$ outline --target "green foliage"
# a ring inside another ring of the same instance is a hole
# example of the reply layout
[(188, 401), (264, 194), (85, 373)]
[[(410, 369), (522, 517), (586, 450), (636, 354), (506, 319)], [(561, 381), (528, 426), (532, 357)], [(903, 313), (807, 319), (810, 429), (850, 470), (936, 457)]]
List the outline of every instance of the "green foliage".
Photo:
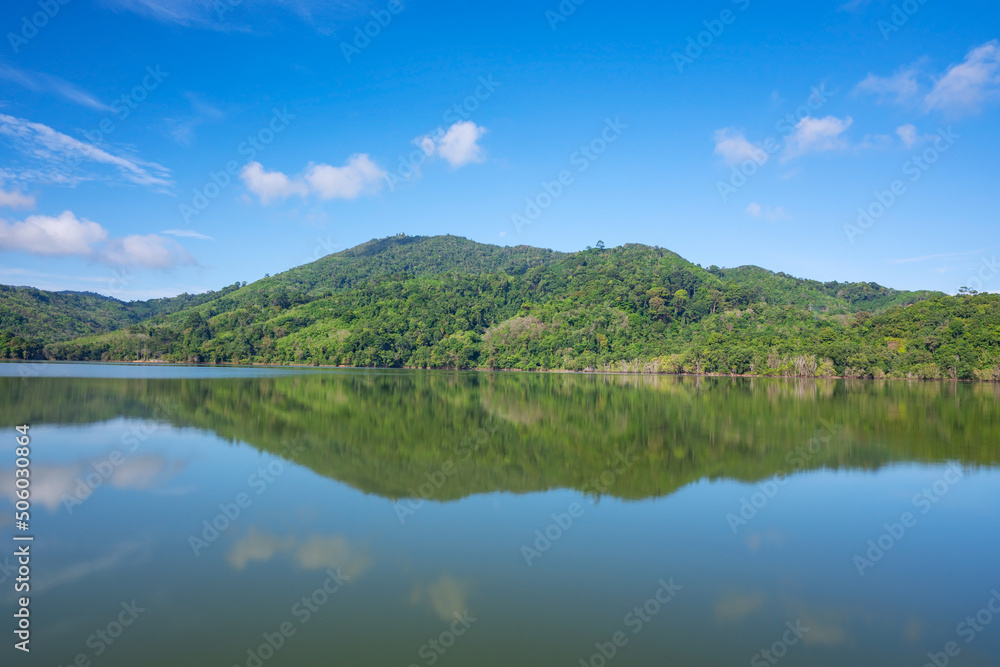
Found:
[[(0, 358), (40, 358), (44, 344), (119, 330), (140, 322), (168, 315), (218, 298), (238, 288), (236, 284), (219, 292), (212, 291), (197, 295), (183, 294), (176, 297), (140, 301), (126, 302), (90, 292), (48, 292), (29, 287), (0, 286)], [(33, 355), (25, 357), (23, 353)]]
[(664, 249), (635, 244), (566, 254), (524, 246), (500, 248), (453, 237), (395, 237), (370, 242), (247, 286), (237, 285), (196, 302), (141, 306), (108, 300), (107, 308), (121, 307), (135, 319), (110, 332), (93, 326), (80, 337), (50, 336), (41, 342), (10, 338), (9, 356), (37, 355), (70, 360), (157, 360), (198, 363), (269, 363), (381, 367), (599, 370), (760, 375), (996, 379), (1000, 374), (1000, 296), (990, 295), (947, 296), (930, 292), (901, 292), (870, 283), (819, 283), (751, 267), (705, 270)]
[[(248, 443), (363, 490), (392, 498), (416, 496), (414, 489), (427, 489), (428, 498), (449, 499), (494, 491), (523, 492), (569, 487), (600, 494), (600, 476), (624, 454), (632, 463), (605, 492), (633, 499), (664, 495), (694, 481), (709, 478), (764, 479), (779, 473), (818, 469), (873, 469), (896, 462), (953, 460), (967, 466), (994, 466), (1000, 463), (1000, 411), (996, 410), (1000, 385), (796, 379), (792, 380), (589, 375), (379, 371), (369, 372), (335, 370), (266, 376), (166, 379), (0, 377), (0, 413), (9, 427), (23, 420), (33, 425), (102, 422), (120, 418), (145, 419), (212, 432), (229, 441)], [(457, 472), (441, 485), (424, 484), (449, 463)]]

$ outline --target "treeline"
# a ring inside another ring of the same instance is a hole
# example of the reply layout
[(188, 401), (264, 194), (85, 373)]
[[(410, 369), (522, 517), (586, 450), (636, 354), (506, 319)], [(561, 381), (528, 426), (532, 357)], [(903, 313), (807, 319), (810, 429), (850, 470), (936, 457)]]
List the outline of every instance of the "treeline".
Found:
[(238, 284), (199, 303), (142, 319), (110, 333), (47, 342), (42, 352), (47, 358), (74, 360), (158, 360), (195, 363), (271, 363), (383, 367), (587, 370), (801, 376), (945, 378), (994, 380), (1000, 378), (1000, 297), (989, 295), (951, 297), (931, 292), (901, 292), (875, 284), (808, 281), (754, 267), (704, 269), (665, 249), (634, 245), (564, 254), (523, 246), (499, 249), (455, 237), (396, 237), (371, 242), (248, 286)]
[[(91, 292), (50, 292), (30, 287), (0, 286), (0, 335), (31, 342), (43, 346), (48, 343), (115, 331), (136, 323), (166, 316), (216, 299), (241, 288), (244, 284), (237, 283), (222, 290), (193, 295), (185, 293), (175, 297), (127, 302)], [(0, 358), (12, 358), (9, 354)], [(0, 355), (4, 351), (0, 345)]]

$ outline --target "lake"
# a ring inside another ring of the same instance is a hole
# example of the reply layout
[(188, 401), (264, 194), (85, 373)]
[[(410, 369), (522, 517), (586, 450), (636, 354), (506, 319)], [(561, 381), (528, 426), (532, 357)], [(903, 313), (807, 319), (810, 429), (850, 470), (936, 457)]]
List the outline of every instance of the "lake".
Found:
[[(0, 363), (0, 399), (6, 445), (0, 458), (0, 599), (7, 622), (4, 665), (382, 665), (503, 666), (706, 665), (1000, 665), (1000, 385), (982, 384), (599, 375)], [(26, 535), (30, 541), (30, 656), (14, 649), (17, 564), (13, 537)], [(30, 425), (30, 528), (15, 527), (16, 425)]]

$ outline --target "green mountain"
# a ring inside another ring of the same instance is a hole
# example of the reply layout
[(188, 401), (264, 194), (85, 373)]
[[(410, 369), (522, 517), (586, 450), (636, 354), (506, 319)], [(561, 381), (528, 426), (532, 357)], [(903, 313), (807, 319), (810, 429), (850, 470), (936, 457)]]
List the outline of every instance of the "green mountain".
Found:
[[(104, 307), (132, 318), (127, 321), (106, 318), (78, 337), (67, 336), (66, 328), (0, 329), (0, 356), (79, 360), (156, 360), (202, 363), (287, 363), (386, 367), (599, 370), (762, 375), (1000, 379), (1000, 296), (984, 295), (951, 297), (939, 293), (898, 291), (872, 283), (817, 282), (753, 267), (704, 269), (663, 248), (634, 244), (565, 254), (527, 246), (497, 247), (453, 236), (411, 237), (401, 235), (369, 242), (263, 280), (159, 307), (110, 301)], [(72, 308), (58, 310), (38, 299), (35, 308), (64, 317)], [(7, 297), (1, 293), (0, 316), (6, 321)], [(13, 343), (13, 335), (32, 339), (20, 347)]]

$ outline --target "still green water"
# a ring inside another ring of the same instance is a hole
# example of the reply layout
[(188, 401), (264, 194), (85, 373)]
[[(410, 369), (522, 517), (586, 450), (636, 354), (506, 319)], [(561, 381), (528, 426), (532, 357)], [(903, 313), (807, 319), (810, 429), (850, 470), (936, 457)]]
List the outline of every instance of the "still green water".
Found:
[[(160, 367), (126, 365), (0, 364), (0, 439), (0, 604), (7, 619), (3, 665), (433, 665), (450, 666), (537, 665), (1000, 665), (1000, 386), (985, 384), (767, 380), (638, 376)], [(31, 654), (14, 650), (15, 570), (15, 429), (20, 423), (31, 426)]]

